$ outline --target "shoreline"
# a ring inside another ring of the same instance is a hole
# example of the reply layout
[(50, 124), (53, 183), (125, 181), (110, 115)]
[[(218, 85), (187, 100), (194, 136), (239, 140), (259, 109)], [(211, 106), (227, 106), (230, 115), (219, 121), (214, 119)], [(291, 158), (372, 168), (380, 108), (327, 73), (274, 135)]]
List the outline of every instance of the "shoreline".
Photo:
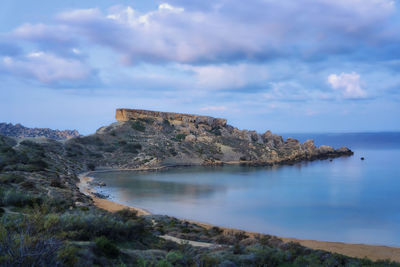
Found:
[[(313, 249), (329, 251), (329, 252), (342, 254), (347, 256), (359, 258), (367, 258), (373, 260), (384, 260), (388, 259), (392, 261), (400, 262), (400, 247), (393, 247), (381, 245), (376, 245), (358, 244), (339, 242), (312, 240), (283, 237), (276, 236), (284, 242), (295, 242), (305, 247)], [(90, 171), (78, 175), (79, 181), (77, 185), (80, 191), (84, 194), (88, 196), (93, 200), (93, 204), (99, 208), (103, 209), (110, 212), (115, 212), (124, 209), (136, 211), (139, 216), (147, 215), (151, 215), (152, 213), (144, 209), (136, 207), (124, 205), (110, 200), (99, 198), (94, 195), (95, 191), (88, 183), (94, 180), (94, 178), (89, 176), (90, 173), (101, 172), (103, 171)], [(260, 235), (260, 233), (220, 226), (207, 223), (184, 219), (179, 219), (181, 220), (196, 224), (207, 229), (214, 227), (217, 227), (221, 229), (225, 232), (243, 232), (250, 236)], [(139, 169), (129, 169), (133, 171), (153, 171), (167, 168), (141, 168)], [(112, 169), (104, 171), (117, 171), (128, 170), (126, 169)]]

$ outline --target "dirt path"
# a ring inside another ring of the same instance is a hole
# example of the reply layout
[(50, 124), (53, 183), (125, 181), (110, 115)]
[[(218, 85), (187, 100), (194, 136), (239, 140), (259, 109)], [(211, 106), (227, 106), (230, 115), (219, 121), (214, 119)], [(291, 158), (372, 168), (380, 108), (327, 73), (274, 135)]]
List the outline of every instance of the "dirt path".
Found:
[(187, 243), (188, 244), (196, 247), (213, 248), (223, 247), (223, 245), (215, 244), (211, 243), (194, 241), (182, 239), (175, 237), (167, 235), (161, 235), (163, 236), (158, 236), (163, 239), (168, 240), (181, 244)]

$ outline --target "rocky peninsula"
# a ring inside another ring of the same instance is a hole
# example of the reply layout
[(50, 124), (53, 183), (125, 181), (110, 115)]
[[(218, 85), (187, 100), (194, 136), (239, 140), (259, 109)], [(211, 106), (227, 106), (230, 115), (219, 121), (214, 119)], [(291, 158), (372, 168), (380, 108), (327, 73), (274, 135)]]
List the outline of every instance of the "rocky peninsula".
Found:
[(175, 166), (236, 164), (257, 165), (291, 164), (296, 162), (330, 158), (353, 155), (352, 151), (345, 147), (335, 149), (329, 146), (315, 146), (313, 140), (308, 140), (302, 144), (298, 140), (291, 138), (284, 140), (281, 136), (274, 134), (270, 131), (260, 134), (255, 131), (241, 130), (228, 124), (226, 119), (188, 114), (129, 109), (117, 109), (116, 114), (117, 122), (101, 128), (94, 134), (89, 136), (71, 139), (66, 142), (67, 156), (72, 159), (78, 158), (94, 167), (129, 169), (166, 167)]

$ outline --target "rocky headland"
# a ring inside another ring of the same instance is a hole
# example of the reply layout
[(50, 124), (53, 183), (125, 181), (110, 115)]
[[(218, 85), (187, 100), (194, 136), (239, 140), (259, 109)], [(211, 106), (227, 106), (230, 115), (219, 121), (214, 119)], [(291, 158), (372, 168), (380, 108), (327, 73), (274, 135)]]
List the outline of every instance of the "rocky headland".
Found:
[(20, 124), (16, 124), (14, 125), (10, 123), (0, 123), (0, 134), (4, 136), (14, 137), (19, 138), (30, 138), (43, 137), (56, 140), (64, 140), (81, 136), (77, 130), (54, 130), (47, 128), (29, 128), (24, 126)]
[(295, 139), (291, 138), (284, 140), (281, 136), (274, 134), (270, 131), (260, 134), (255, 131), (241, 130), (228, 124), (226, 119), (188, 114), (129, 109), (117, 109), (116, 114), (117, 122), (101, 128), (93, 135), (71, 139), (66, 142), (66, 148), (67, 156), (72, 159), (79, 158), (91, 166), (100, 167), (126, 169), (167, 167), (171, 166), (196, 165), (240, 164), (255, 165), (289, 164), (300, 161), (330, 158), (353, 155), (352, 151), (345, 147), (335, 149), (329, 146), (316, 147), (312, 139), (302, 143)]

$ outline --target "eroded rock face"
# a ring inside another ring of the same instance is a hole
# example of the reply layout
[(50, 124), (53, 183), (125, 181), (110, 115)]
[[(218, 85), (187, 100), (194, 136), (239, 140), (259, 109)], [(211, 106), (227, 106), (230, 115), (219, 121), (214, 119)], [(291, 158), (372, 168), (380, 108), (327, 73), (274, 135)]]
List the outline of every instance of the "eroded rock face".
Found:
[(151, 119), (160, 121), (167, 120), (173, 122), (175, 121), (185, 123), (204, 124), (208, 125), (212, 127), (224, 127), (227, 123), (226, 119), (209, 117), (210, 116), (204, 116), (189, 114), (177, 113), (167, 112), (151, 111), (147, 110), (131, 109), (117, 109), (115, 117), (117, 121), (124, 122), (136, 119)]

